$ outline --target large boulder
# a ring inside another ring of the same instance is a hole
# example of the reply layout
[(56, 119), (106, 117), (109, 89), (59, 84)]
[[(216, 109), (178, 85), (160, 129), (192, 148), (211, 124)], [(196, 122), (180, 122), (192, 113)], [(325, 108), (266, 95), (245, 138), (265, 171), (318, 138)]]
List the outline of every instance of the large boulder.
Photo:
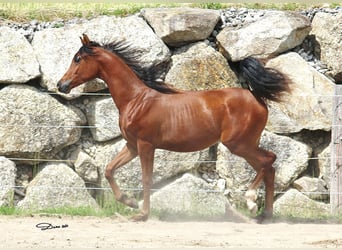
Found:
[(322, 74), (318, 72), (296, 53), (292, 52), (277, 57), (269, 61), (265, 66), (277, 69), (289, 77), (292, 82), (290, 86), (291, 90), (290, 94), (284, 94), (282, 103), (269, 102), (269, 118), (266, 128), (271, 131), (277, 133), (295, 133), (304, 129), (311, 130), (321, 130), (330, 131), (332, 118), (332, 96), (334, 92), (334, 83)]
[(0, 154), (7, 156), (27, 158), (44, 158), (50, 157), (66, 146), (74, 143), (78, 141), (81, 135), (81, 130), (80, 125), (84, 125), (86, 120), (82, 112), (76, 108), (65, 106), (49, 95), (41, 92), (31, 86), (21, 85), (10, 85), (0, 90), (0, 124)]
[(80, 207), (89, 207), (98, 208), (96, 201), (91, 197), (86, 188), (84, 182), (71, 168), (66, 165), (61, 163), (62, 164), (49, 164), (44, 167), (30, 183), (27, 189), (25, 198), (18, 203), (17, 207), (21, 209), (37, 210), (37, 211), (45, 209), (69, 207), (77, 208)]
[(0, 83), (24, 83), (41, 75), (39, 68), (39, 64), (35, 55), (34, 51), (32, 47), (29, 43), (24, 37), (14, 30), (3, 25), (0, 29), (0, 56)]
[(295, 188), (299, 191), (306, 195), (310, 198), (314, 200), (323, 201), (325, 201), (329, 199), (329, 193), (326, 184), (323, 180), (319, 178), (315, 178), (307, 176), (304, 176), (294, 181), (293, 186)]
[(16, 164), (10, 160), (6, 158), (1, 156), (0, 159), (0, 207), (3, 206), (12, 206), (13, 204), (14, 197), (14, 193), (16, 174)]
[(264, 57), (272, 55), (277, 55), (294, 47), (302, 43), (305, 38), (309, 33), (311, 29), (311, 24), (309, 19), (298, 13), (286, 11), (268, 11), (264, 16), (256, 21), (237, 29), (233, 27), (226, 27), (218, 34), (217, 38), (218, 44), (221, 50), (226, 57), (233, 61), (239, 61), (249, 56)]
[(180, 46), (184, 44), (206, 39), (211, 34), (220, 18), (220, 14), (218, 10), (214, 10), (194, 8), (183, 7), (179, 8), (148, 8), (142, 10), (142, 14), (147, 21), (149, 23), (156, 33), (167, 45), (175, 47)]
[(230, 205), (227, 199), (222, 192), (214, 189), (210, 186), (202, 179), (189, 174), (184, 174), (183, 176), (170, 184), (154, 193), (151, 197), (151, 210), (162, 219), (173, 219), (177, 220), (186, 218), (206, 220), (221, 219), (234, 221), (245, 222), (246, 220), (243, 216), (236, 212)]
[[(46, 29), (42, 31), (36, 32), (32, 43), (37, 55), (43, 74), (43, 81), (42, 85), (51, 91), (57, 91), (56, 82), (61, 78), (68, 68), (75, 54), (81, 46), (80, 37), (84, 32), (88, 35), (90, 39), (103, 44), (119, 40), (124, 40), (136, 55), (136, 60), (143, 67), (148, 67), (169, 60), (171, 55), (169, 50), (165, 44), (156, 35), (143, 19), (136, 16), (132, 16), (121, 18), (102, 16), (81, 24), (68, 25), (62, 28), (54, 29)], [(77, 97), (84, 92), (95, 91), (106, 88), (102, 81), (92, 81), (91, 83), (79, 86), (71, 91), (71, 95), (62, 95), (67, 98), (72, 98)]]
[(175, 50), (172, 56), (172, 62), (171, 67), (166, 76), (165, 81), (176, 86), (176, 88), (187, 90), (200, 90), (215, 89), (234, 86), (237, 86), (237, 79), (234, 73), (230, 68), (226, 59), (218, 52), (203, 42), (197, 42), (199, 43), (190, 44)]
[(279, 216), (299, 218), (318, 218), (323, 216), (325, 217), (330, 215), (330, 205), (322, 202), (318, 202), (311, 199), (297, 190), (295, 189), (290, 189), (282, 195), (274, 202), (274, 213)]
[(324, 180), (328, 189), (329, 190), (330, 190), (331, 170), (331, 155), (332, 143), (322, 151), (318, 156), (318, 157), (319, 177)]
[(316, 50), (318, 56), (322, 62), (326, 63), (331, 70), (330, 75), (335, 79), (336, 83), (342, 83), (342, 41), (341, 36), (342, 16), (342, 12), (334, 14), (326, 13), (317, 13), (313, 19), (312, 24), (312, 29), (311, 33), (315, 38), (317, 43)]
[(93, 158), (79, 148), (78, 149), (72, 153), (72, 157), (74, 160), (73, 164), (75, 169), (75, 172), (84, 180), (88, 182), (95, 183), (97, 183), (99, 180), (98, 168)]
[(92, 98), (86, 105), (86, 112), (85, 112), (90, 130), (94, 139), (99, 142), (103, 141), (107, 141), (118, 137), (121, 135), (121, 131), (119, 127), (119, 114), (118, 110), (113, 101), (112, 97), (102, 97), (98, 98)]

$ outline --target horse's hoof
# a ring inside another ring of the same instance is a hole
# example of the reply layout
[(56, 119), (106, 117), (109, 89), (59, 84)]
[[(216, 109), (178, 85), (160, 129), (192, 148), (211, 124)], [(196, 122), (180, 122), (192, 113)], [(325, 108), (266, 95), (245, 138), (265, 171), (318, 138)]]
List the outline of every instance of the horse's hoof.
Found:
[(131, 217), (130, 220), (136, 222), (143, 221), (147, 221), (148, 219), (148, 214), (142, 213), (138, 213), (140, 214), (137, 214)]
[(264, 213), (262, 213), (254, 218), (258, 224), (262, 224), (269, 223), (272, 221), (272, 213), (262, 212)]
[(119, 201), (128, 206), (135, 209), (139, 208), (137, 200), (133, 198), (129, 198), (126, 194), (124, 194), (120, 197)]

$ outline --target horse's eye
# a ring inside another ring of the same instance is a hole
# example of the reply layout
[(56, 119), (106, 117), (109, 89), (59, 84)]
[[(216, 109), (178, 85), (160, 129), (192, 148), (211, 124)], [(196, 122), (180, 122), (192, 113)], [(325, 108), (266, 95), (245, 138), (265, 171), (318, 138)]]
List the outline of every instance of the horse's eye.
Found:
[(79, 63), (81, 59), (82, 58), (78, 55), (77, 54), (74, 58), (74, 62), (77, 63)]

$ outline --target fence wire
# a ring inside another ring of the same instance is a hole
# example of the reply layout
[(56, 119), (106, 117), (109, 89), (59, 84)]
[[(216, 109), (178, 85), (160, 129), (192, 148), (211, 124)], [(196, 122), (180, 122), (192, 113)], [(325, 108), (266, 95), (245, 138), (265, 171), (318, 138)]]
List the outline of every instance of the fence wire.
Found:
[[(1, 127), (8, 128), (16, 128), (20, 129), (28, 127), (33, 128), (54, 128), (75, 129), (73, 128), (82, 129), (96, 129), (113, 128), (116, 126), (94, 125), (75, 125), (41, 124), (1, 124)], [(44, 189), (57, 189), (64, 190), (71, 189), (75, 190), (102, 191), (111, 191), (111, 187), (86, 187), (88, 186), (77, 187), (73, 186), (69, 187), (55, 185), (55, 186), (44, 185), (42, 186), (36, 186), (33, 188)], [(8, 157), (7, 159), (17, 162), (28, 162), (26, 161), (35, 162), (46, 162), (69, 163), (73, 163), (76, 161), (72, 159), (65, 160), (61, 159), (32, 158), (18, 157)], [(243, 161), (238, 160), (234, 161), (230, 160), (224, 161), (222, 160), (218, 161), (167, 161), (171, 164), (178, 163), (180, 164), (185, 163), (201, 164), (202, 163), (230, 163), (232, 164)], [(208, 189), (177, 189), (176, 192), (192, 192), (215, 193), (222, 193), (222, 190)], [(111, 97), (110, 93), (76, 93), (72, 95), (77, 95), (77, 98), (84, 97)], [(327, 98), (342, 97), (342, 95), (327, 95), (317, 94), (311, 95), (294, 95), (299, 98)], [(4, 185), (0, 185), (0, 191), (5, 189), (24, 190), (28, 187), (27, 186), (21, 185), (8, 186)], [(332, 191), (328, 191), (324, 192), (300, 192), (307, 196), (314, 195), (331, 195)], [(142, 188), (136, 187), (127, 188), (122, 186), (121, 190), (129, 192), (142, 192)], [(292, 128), (300, 127), (298, 125), (279, 125), (275, 126), (272, 126), (273, 129)], [(307, 158), (308, 161), (313, 160), (330, 160), (332, 157), (325, 157), (322, 156), (318, 157), (311, 157)], [(229, 190), (230, 193), (243, 196), (246, 190)], [(62, 96), (58, 93), (48, 92), (41, 92), (44, 94), (55, 96)], [(275, 191), (275, 195), (284, 195), (287, 191)], [(342, 127), (342, 125), (337, 125), (331, 124), (331, 128), (335, 128)], [(265, 194), (263, 189), (259, 189), (258, 193), (262, 195)], [(152, 188), (151, 191), (156, 192), (162, 188)], [(285, 160), (287, 159), (277, 159), (277, 161)], [(342, 158), (342, 156), (338, 156), (337, 158)], [(341, 193), (333, 193), (337, 195)], [(70, 103), (72, 101), (66, 101)], [(94, 183), (90, 183), (95, 185)]]

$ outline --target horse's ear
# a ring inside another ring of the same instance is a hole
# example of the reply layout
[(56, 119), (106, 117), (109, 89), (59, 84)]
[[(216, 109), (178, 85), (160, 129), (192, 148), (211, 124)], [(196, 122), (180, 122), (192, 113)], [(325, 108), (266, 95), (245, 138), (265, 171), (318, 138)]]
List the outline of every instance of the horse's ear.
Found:
[(80, 38), (83, 46), (84, 45), (85, 46), (90, 45), (90, 40), (86, 34), (83, 34), (83, 39), (81, 36)]

